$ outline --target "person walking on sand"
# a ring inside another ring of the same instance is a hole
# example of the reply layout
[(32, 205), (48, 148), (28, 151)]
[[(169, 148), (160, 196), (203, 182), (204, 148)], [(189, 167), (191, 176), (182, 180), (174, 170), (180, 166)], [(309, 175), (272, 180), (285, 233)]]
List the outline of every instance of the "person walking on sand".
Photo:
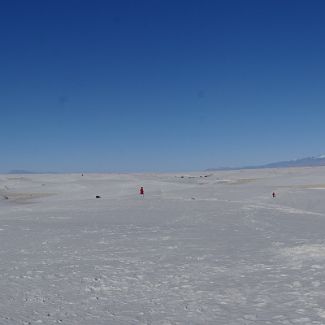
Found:
[(143, 198), (144, 196), (144, 189), (142, 186), (140, 189), (140, 194)]

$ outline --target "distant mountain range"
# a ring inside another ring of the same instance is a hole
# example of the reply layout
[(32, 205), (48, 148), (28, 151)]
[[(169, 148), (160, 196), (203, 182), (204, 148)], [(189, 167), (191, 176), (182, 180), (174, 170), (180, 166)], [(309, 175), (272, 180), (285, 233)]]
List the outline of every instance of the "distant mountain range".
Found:
[[(246, 169), (253, 169), (276, 168), (299, 167), (308, 167), (325, 166), (325, 154), (313, 157), (307, 157), (293, 160), (276, 162), (271, 163), (262, 165), (243, 166), (233, 167), (225, 167), (211, 168), (205, 170), (207, 171), (231, 170)], [(27, 170), (12, 170), (8, 173), (11, 174), (48, 174), (57, 174), (54, 172), (38, 172)]]
[(230, 167), (210, 168), (206, 170), (208, 171), (226, 170), (247, 169), (253, 169), (274, 168), (299, 167), (306, 167), (325, 166), (325, 155), (319, 155), (321, 156), (301, 158), (293, 160), (276, 162), (271, 163), (262, 165), (250, 166), (236, 167), (234, 168)]

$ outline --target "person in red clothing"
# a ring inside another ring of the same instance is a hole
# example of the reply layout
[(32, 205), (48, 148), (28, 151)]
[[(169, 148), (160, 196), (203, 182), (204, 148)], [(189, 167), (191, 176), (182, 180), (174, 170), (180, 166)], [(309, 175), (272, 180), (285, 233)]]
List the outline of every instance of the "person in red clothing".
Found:
[(142, 186), (140, 189), (140, 195), (144, 196), (144, 188)]

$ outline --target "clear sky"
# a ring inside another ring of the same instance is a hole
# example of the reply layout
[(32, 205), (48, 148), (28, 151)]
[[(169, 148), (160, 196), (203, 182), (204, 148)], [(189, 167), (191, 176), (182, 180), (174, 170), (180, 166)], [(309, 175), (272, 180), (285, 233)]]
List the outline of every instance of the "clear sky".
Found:
[(273, 0), (222, 0), (132, 0), (92, 0), (20, 1), (12, 0), (1, 3), (0, 14), (0, 173), (15, 169), (64, 172), (83, 171), (101, 172), (176, 171), (202, 170), (209, 167), (251, 165), (325, 153), (325, 1)]

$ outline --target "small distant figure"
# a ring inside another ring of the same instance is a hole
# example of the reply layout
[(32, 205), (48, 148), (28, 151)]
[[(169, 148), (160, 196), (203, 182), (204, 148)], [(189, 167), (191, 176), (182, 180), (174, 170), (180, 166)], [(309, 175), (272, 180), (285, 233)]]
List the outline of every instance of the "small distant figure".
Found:
[(82, 175), (83, 176), (84, 176), (83, 172)]
[(274, 198), (276, 197), (276, 193), (274, 191), (272, 194), (273, 199)]
[(144, 189), (142, 186), (140, 189), (140, 194), (143, 198), (144, 196)]

